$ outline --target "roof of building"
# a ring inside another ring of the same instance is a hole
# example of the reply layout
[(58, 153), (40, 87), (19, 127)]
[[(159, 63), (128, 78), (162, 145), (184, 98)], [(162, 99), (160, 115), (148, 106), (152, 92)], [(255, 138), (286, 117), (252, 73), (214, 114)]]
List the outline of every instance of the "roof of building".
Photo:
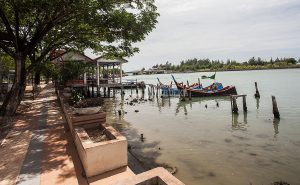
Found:
[(98, 62), (99, 65), (104, 66), (110, 66), (117, 65), (125, 63), (129, 62), (128, 61), (122, 58), (109, 58), (102, 56), (101, 57), (95, 58), (94, 61)]
[(52, 63), (59, 63), (65, 61), (82, 61), (87, 62), (94, 63), (94, 60), (83, 54), (77, 51), (64, 51), (66, 52), (57, 53), (51, 60)]

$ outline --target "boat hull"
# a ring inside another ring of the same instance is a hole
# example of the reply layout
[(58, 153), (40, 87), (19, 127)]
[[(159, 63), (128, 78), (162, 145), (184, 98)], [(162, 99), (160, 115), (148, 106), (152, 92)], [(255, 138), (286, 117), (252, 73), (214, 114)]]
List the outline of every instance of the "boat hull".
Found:
[(230, 86), (226, 87), (220, 90), (214, 91), (207, 91), (209, 92), (201, 90), (187, 89), (188, 94), (190, 92), (191, 92), (191, 96), (194, 97), (201, 97), (218, 96), (225, 96), (236, 95), (237, 93), (235, 86)]
[(172, 77), (178, 89), (178, 90), (182, 91), (185, 88), (187, 91), (187, 95), (186, 93), (187, 97), (190, 92), (191, 94), (191, 96), (194, 97), (200, 97), (219, 96), (224, 96), (237, 95), (237, 92), (235, 86), (227, 86), (223, 88), (219, 89), (214, 89), (217, 88), (213, 84), (207, 87), (200, 89), (196, 89), (195, 87), (200, 85), (198, 84), (194, 84), (191, 86), (187, 86), (189, 87), (184, 86), (183, 83), (177, 83), (174, 76), (172, 74)]

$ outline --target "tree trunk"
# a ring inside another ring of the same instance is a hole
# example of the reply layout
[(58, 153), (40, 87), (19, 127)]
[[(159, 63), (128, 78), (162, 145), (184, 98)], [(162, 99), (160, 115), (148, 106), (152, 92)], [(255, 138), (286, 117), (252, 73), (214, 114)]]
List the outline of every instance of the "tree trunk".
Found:
[(36, 86), (40, 85), (40, 75), (41, 77), (40, 72), (41, 71), (37, 71), (35, 72), (34, 83)]
[(17, 53), (15, 59), (15, 76), (14, 83), (11, 89), (5, 99), (1, 108), (0, 114), (3, 116), (8, 117), (13, 116), (15, 113), (24, 95), (25, 90), (26, 86), (26, 78), (25, 59), (26, 57), (21, 53)]

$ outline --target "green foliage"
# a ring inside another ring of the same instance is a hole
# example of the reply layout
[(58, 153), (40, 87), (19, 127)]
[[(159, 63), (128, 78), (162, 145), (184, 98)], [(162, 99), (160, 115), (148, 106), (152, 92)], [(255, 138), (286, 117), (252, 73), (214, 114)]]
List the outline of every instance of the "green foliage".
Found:
[(6, 54), (0, 53), (0, 71), (4, 72), (8, 72), (10, 70), (14, 70), (15, 68), (14, 59), (10, 56)]
[(138, 48), (132, 46), (132, 43), (141, 42), (155, 27), (159, 15), (153, 0), (138, 0), (130, 1), (126, 0), (110, 1), (80, 0), (73, 1), (71, 0), (18, 0), (10, 1), (0, 0), (0, 50), (15, 58), (17, 53), (21, 53), (24, 58), (30, 56), (31, 65), (29, 71), (39, 69), (34, 67), (45, 61), (49, 52), (57, 48), (64, 48), (73, 49), (81, 51), (90, 47), (96, 53), (103, 55), (109, 55), (117, 57), (131, 56), (136, 52), (138, 52)]
[(79, 104), (81, 103), (79, 102), (82, 102), (85, 98), (81, 92), (79, 91), (77, 91), (73, 89), (71, 95), (71, 99), (70, 97), (71, 103), (74, 107), (75, 106)]
[(62, 67), (61, 68), (61, 72), (60, 72), (63, 82), (65, 83), (69, 80), (73, 80), (77, 79), (81, 76), (86, 72), (89, 72), (91, 64), (85, 63), (82, 61), (65, 61)]
[(269, 61), (258, 58), (253, 57), (250, 59), (242, 63), (236, 62), (238, 61), (228, 59), (225, 64), (224, 62), (219, 60), (201, 59), (189, 59), (185, 61), (181, 61), (179, 65), (172, 65), (171, 63), (167, 62), (164, 64), (157, 64), (152, 67), (152, 68), (165, 70), (170, 70), (174, 72), (187, 72), (200, 71), (204, 71), (211, 70), (209, 71), (224, 70), (243, 70), (262, 69), (283, 68), (296, 67), (297, 61), (296, 59), (292, 58), (280, 58), (282, 59), (277, 58), (274, 62), (272, 58)]

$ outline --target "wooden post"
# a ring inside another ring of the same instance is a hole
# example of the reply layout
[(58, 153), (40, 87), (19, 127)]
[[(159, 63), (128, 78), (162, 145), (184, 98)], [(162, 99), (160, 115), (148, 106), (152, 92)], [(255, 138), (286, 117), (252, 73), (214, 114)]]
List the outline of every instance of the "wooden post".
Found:
[(138, 94), (138, 83), (136, 78), (136, 94)]
[(198, 84), (200, 90), (200, 78), (198, 78)]
[(94, 86), (92, 81), (92, 97), (94, 97)]
[(155, 93), (154, 89), (154, 85), (152, 85), (152, 92), (154, 98)]
[(274, 117), (280, 119), (280, 114), (278, 109), (276, 100), (275, 96), (272, 96), (272, 100), (273, 110)]
[(184, 86), (183, 90), (183, 94), (182, 101), (185, 101), (186, 93), (186, 86)]
[(254, 96), (256, 97), (254, 98), (260, 98), (260, 94), (258, 90), (257, 83), (256, 81), (255, 84), (256, 92)]
[(159, 88), (158, 84), (157, 83), (156, 90), (156, 96), (158, 99), (159, 92), (158, 94)]
[(130, 87), (131, 91), (131, 96), (132, 94), (132, 83)]
[(246, 95), (244, 95), (243, 98), (243, 109), (246, 113), (247, 109), (246, 98)]
[(150, 94), (150, 87), (148, 87), (148, 98), (149, 100), (151, 95)]
[(144, 97), (145, 89), (146, 88), (142, 87), (142, 97)]
[[(191, 91), (187, 91), (189, 99), (190, 101), (192, 99), (191, 95)], [(190, 90), (190, 86), (188, 81), (187, 80), (187, 85)]]
[(100, 93), (99, 89), (100, 81), (100, 77), (99, 76), (100, 74), (99, 70), (100, 72), (99, 67), (99, 63), (97, 62), (96, 70), (97, 80), (97, 95), (98, 97)]
[(121, 97), (124, 97), (124, 93), (123, 84), (121, 82)]
[(238, 109), (236, 99), (236, 97), (232, 97), (232, 112), (237, 114), (238, 113)]

